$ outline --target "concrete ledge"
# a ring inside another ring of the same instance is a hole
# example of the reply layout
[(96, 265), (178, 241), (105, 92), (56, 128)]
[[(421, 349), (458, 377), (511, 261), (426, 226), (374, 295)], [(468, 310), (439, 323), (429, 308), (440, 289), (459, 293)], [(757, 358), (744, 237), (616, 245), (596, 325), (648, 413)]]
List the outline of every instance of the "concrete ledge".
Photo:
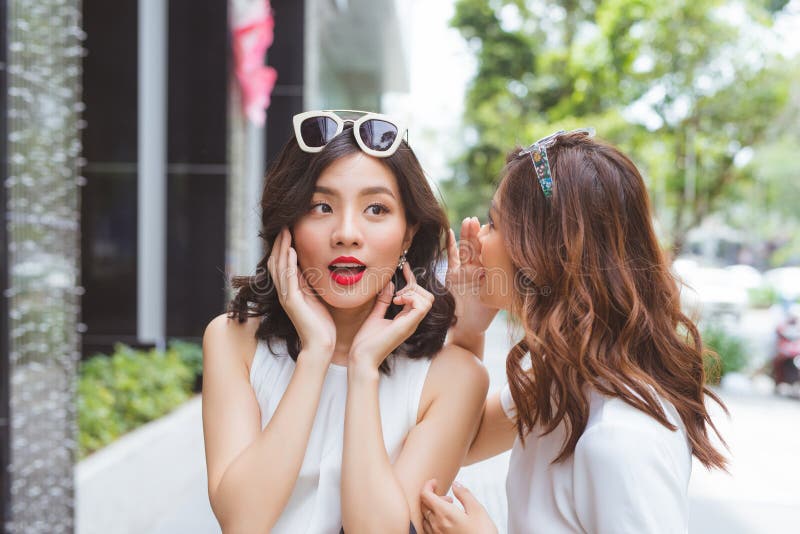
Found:
[(198, 493), (197, 487), (207, 488), (201, 417), (201, 398), (196, 396), (169, 414), (137, 429), (80, 462), (75, 468), (76, 506), (76, 530), (77, 534), (140, 533), (150, 531), (180, 503), (185, 495)]

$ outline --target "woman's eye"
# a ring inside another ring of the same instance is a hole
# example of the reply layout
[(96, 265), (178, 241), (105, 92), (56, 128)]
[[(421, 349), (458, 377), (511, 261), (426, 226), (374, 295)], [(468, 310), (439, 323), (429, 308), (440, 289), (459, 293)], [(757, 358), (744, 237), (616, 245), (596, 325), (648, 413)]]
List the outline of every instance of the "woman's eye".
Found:
[(320, 202), (313, 205), (312, 206), (310, 211), (318, 213), (331, 213), (332, 211), (331, 206), (324, 202)]
[(489, 228), (494, 228), (494, 223), (492, 218), (489, 214), (487, 217), (488, 221), (488, 224)]
[(371, 215), (380, 215), (383, 213), (387, 213), (389, 212), (388, 208), (380, 204), (371, 204), (367, 209)]

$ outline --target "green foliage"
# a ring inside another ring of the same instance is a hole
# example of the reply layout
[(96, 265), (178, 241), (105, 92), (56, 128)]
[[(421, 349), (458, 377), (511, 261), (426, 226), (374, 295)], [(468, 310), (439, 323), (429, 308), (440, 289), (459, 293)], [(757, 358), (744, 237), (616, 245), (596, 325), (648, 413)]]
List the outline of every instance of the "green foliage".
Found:
[(739, 14), (735, 3), (721, 0), (608, 0), (590, 3), (573, 0), (458, 0), (452, 22), (477, 54), (477, 73), (467, 93), (465, 119), (476, 140), (457, 163), (454, 176), (441, 185), (454, 220), (485, 211), (487, 197), (504, 164), (505, 155), (517, 145), (525, 145), (556, 130), (592, 125), (599, 135), (631, 154), (648, 182), (660, 218), (670, 226), (674, 245), (681, 248), (686, 232), (731, 197), (735, 183), (753, 179), (752, 169), (734, 163), (739, 152), (764, 141), (788, 99), (789, 76), (788, 59), (767, 51), (760, 41), (784, 2), (745, 2)]
[(738, 371), (744, 368), (747, 362), (747, 350), (743, 340), (729, 333), (719, 326), (711, 325), (704, 328), (701, 335), (705, 347), (714, 351), (715, 355), (707, 354), (705, 358), (705, 369), (707, 381), (712, 384), (717, 384), (726, 373)]
[(82, 363), (79, 370), (78, 395), (79, 454), (81, 458), (111, 442), (123, 434), (147, 422), (166, 414), (189, 398), (198, 369), (202, 370), (202, 351), (197, 345), (172, 341), (168, 351), (138, 351), (121, 344), (116, 345), (112, 356), (97, 355)]
[(194, 376), (198, 376), (202, 374), (203, 368), (202, 347), (198, 344), (175, 339), (168, 342), (169, 350), (176, 352), (181, 361), (188, 367)]
[(765, 309), (778, 302), (778, 294), (776, 290), (770, 286), (764, 285), (764, 286), (748, 289), (748, 300), (751, 307)]

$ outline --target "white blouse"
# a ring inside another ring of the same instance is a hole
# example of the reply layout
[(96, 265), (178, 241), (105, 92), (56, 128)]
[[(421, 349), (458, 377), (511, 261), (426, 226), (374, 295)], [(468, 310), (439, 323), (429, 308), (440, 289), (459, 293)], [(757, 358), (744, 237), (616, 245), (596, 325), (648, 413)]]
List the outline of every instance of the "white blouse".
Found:
[[(342, 526), (340, 488), (347, 381), (347, 367), (331, 363), (325, 379), (317, 411), (299, 475), (287, 505), (271, 532), (293, 534), (338, 534)], [(379, 385), (379, 403), (383, 437), (390, 460), (395, 461), (409, 432), (416, 424), (420, 398), (431, 360), (427, 358), (417, 359), (391, 356), (391, 375), (381, 375)], [(295, 368), (295, 363), (288, 354), (284, 343), (273, 343), (274, 353), (270, 351), (266, 341), (259, 340), (250, 371), (250, 382), (255, 392), (261, 412), (261, 426), (265, 428), (275, 411), (287, 387)]]
[[(508, 500), (508, 530), (510, 534), (525, 533), (580, 533), (605, 534), (686, 533), (688, 529), (688, 487), (691, 471), (691, 449), (684, 426), (675, 408), (657, 395), (669, 421), (679, 429), (672, 432), (650, 416), (617, 398), (608, 397), (590, 389), (590, 414), (586, 429), (577, 442), (574, 454), (562, 462), (553, 464), (564, 442), (565, 430), (563, 423), (548, 435), (528, 434), (524, 447), (517, 437), (512, 450), (506, 485)], [(507, 384), (500, 394), (505, 414), (512, 420), (516, 410)]]

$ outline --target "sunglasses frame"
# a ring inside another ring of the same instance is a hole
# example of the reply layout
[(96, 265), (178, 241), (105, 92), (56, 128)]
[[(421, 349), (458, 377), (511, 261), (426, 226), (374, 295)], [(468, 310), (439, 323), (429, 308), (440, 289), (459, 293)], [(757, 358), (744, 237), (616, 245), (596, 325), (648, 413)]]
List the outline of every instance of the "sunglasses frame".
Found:
[[(394, 154), (405, 136), (407, 130), (403, 123), (392, 117), (376, 113), (357, 110), (311, 110), (294, 115), (293, 120), (294, 133), (301, 150), (310, 153), (318, 153), (334, 138), (343, 132), (346, 123), (352, 123), (356, 141), (362, 151), (374, 157), (381, 158), (389, 157)], [(369, 148), (361, 138), (360, 126), (369, 120), (378, 120), (386, 122), (394, 126), (398, 133), (394, 141), (387, 150), (380, 151)], [(323, 117), (332, 119), (338, 125), (335, 134), (323, 145), (319, 147), (309, 147), (302, 138), (301, 129), (302, 123), (308, 118)], [(339, 116), (338, 113), (358, 113), (363, 115), (355, 119), (345, 119)]]

